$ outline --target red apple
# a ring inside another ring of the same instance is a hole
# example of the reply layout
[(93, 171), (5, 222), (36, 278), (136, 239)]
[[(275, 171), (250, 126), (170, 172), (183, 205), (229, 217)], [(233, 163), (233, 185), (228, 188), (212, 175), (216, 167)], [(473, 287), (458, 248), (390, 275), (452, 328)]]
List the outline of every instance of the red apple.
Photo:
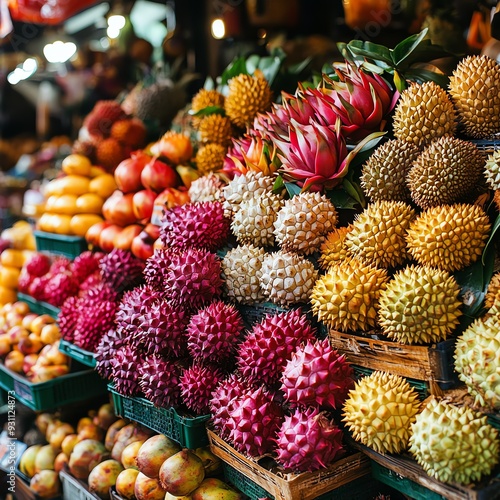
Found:
[(140, 259), (145, 260), (152, 256), (154, 252), (153, 243), (154, 245), (154, 241), (144, 230), (140, 234), (133, 239), (131, 247), (131, 251), (136, 257)]
[(153, 158), (144, 168), (141, 174), (141, 180), (144, 187), (158, 193), (168, 187), (174, 187), (180, 184), (180, 179), (176, 171), (173, 167), (162, 161), (155, 158)]
[(144, 231), (149, 235), (151, 239), (155, 240), (159, 238), (160, 236), (160, 226), (150, 223), (145, 226)]
[(102, 209), (103, 215), (106, 220), (114, 224), (124, 227), (137, 222), (136, 218), (133, 211), (133, 193), (129, 193), (125, 194), (120, 191), (115, 191), (105, 202)]
[(115, 180), (118, 187), (122, 192), (126, 193), (135, 192), (142, 189), (141, 175), (142, 171), (146, 165), (151, 159), (151, 157), (141, 151), (136, 151), (131, 154), (131, 157), (122, 161), (116, 168), (114, 174)]
[(92, 225), (87, 231), (85, 237), (89, 244), (95, 246), (99, 246), (99, 241), (100, 235), (103, 230), (111, 225), (111, 223), (107, 221), (103, 221)]
[(143, 190), (136, 192), (133, 196), (133, 211), (135, 216), (138, 220), (145, 221), (149, 221), (153, 212), (154, 202), (157, 196), (156, 192), (149, 190)]
[(132, 224), (122, 229), (114, 238), (113, 243), (114, 248), (126, 250), (130, 250), (132, 244), (133, 238), (140, 234), (144, 226), (137, 224)]
[(102, 230), (100, 234), (98, 246), (105, 252), (111, 252), (114, 247), (114, 239), (123, 229), (122, 227), (115, 224), (112, 224)]

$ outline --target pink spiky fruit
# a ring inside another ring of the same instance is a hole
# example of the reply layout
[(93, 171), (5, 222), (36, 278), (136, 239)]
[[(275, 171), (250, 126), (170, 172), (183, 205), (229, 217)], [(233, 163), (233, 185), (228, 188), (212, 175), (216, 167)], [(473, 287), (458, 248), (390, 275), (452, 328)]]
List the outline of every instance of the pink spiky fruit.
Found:
[(72, 265), (72, 271), (74, 275), (79, 283), (83, 283), (88, 277), (94, 273), (99, 270), (99, 260), (93, 252), (89, 251), (85, 251), (74, 259)]
[(260, 323), (255, 324), (245, 339), (238, 348), (237, 363), (238, 369), (244, 377), (271, 386), (278, 381), (286, 364), (298, 346), (306, 342), (316, 340), (315, 331), (306, 316), (298, 308), (286, 312), (282, 312), (272, 315), (268, 314)]
[(152, 402), (155, 406), (163, 408), (178, 407), (181, 402), (180, 377), (182, 373), (182, 368), (177, 362), (154, 356), (147, 356), (144, 362), (139, 368), (140, 381), (139, 383), (145, 398)]
[(190, 249), (173, 255), (170, 267), (165, 278), (165, 295), (176, 305), (183, 305), (194, 308), (210, 302), (221, 295), (222, 289), (221, 268), (220, 261), (216, 255), (205, 250)]
[(112, 379), (112, 361), (115, 357), (116, 352), (128, 344), (130, 339), (114, 329), (111, 329), (103, 335), (95, 351), (96, 365), (96, 370), (103, 379)]
[(29, 287), (33, 281), (34, 277), (28, 273), (25, 269), (22, 269), (18, 280), (18, 290), (19, 292), (28, 294), (29, 292)]
[(80, 287), (80, 297), (85, 298), (90, 300), (101, 301), (119, 302), (119, 296), (116, 290), (112, 289), (106, 282), (100, 282), (95, 285), (82, 292)]
[(343, 434), (336, 424), (317, 408), (310, 407), (304, 410), (298, 407), (292, 415), (286, 416), (277, 434), (277, 460), (284, 468), (297, 472), (315, 471), (329, 466), (334, 460), (338, 459), (343, 452), (342, 438)]
[(113, 381), (117, 392), (124, 396), (131, 397), (140, 394), (141, 390), (139, 383), (140, 379), (137, 371), (139, 366), (143, 361), (139, 352), (130, 345), (126, 345), (116, 350), (114, 356), (110, 361)]
[(60, 309), (57, 320), (62, 338), (67, 341), (72, 342), (74, 338), (74, 332), (80, 312), (78, 308), (79, 297), (73, 296), (65, 300)]
[(345, 400), (350, 389), (354, 387), (353, 370), (346, 360), (344, 355), (340, 355), (331, 345), (328, 338), (314, 342), (310, 341), (298, 347), (284, 368), (281, 388), (285, 394), (285, 399), (290, 402), (305, 406), (313, 406), (328, 409), (336, 409), (341, 407)]
[(142, 273), (144, 269), (144, 262), (136, 257), (128, 251), (120, 249), (114, 249), (99, 261), (99, 265), (103, 280), (118, 292), (122, 293), (127, 290), (136, 287), (142, 283)]
[(187, 327), (188, 348), (190, 353), (193, 358), (202, 360), (208, 363), (221, 363), (230, 358), (235, 354), (236, 346), (244, 327), (243, 321), (239, 312), (233, 305), (227, 304), (219, 300), (215, 301), (192, 316)]
[(171, 264), (173, 250), (161, 248), (162, 249), (155, 249), (153, 256), (147, 259), (144, 271), (143, 273), (146, 284), (159, 291), (163, 291), (165, 286), (164, 284), (167, 272)]
[(60, 307), (68, 297), (77, 295), (79, 290), (79, 284), (76, 278), (68, 272), (61, 272), (52, 275), (47, 282), (45, 290), (45, 301), (57, 307)]
[(212, 395), (223, 376), (220, 370), (209, 365), (205, 366), (197, 364), (193, 365), (185, 369), (180, 379), (180, 384), (182, 399), (186, 407), (198, 415), (204, 415), (209, 413)]
[(35, 299), (41, 301), (45, 301), (47, 297), (46, 293), (46, 289), (49, 279), (49, 275), (45, 275), (41, 277), (34, 277), (28, 287), (28, 294)]
[(99, 270), (89, 275), (82, 283), (81, 281), (79, 295), (80, 296), (84, 295), (86, 291), (92, 288), (101, 283), (102, 283), (102, 278)]
[(51, 261), (49, 256), (45, 254), (41, 253), (34, 253), (25, 264), (24, 268), (31, 276), (35, 277), (39, 277), (43, 276), (49, 272), (51, 265)]
[(50, 276), (56, 274), (63, 272), (68, 272), (71, 270), (72, 264), (71, 260), (64, 256), (57, 255), (52, 262), (49, 272)]
[(274, 446), (274, 442), (276, 438), (277, 432), (283, 420), (283, 410), (273, 399), (271, 393), (262, 387), (251, 391), (245, 392), (242, 397), (236, 400), (234, 407), (230, 412), (226, 425), (229, 430), (229, 438), (237, 451), (255, 457), (260, 456), (272, 450)]

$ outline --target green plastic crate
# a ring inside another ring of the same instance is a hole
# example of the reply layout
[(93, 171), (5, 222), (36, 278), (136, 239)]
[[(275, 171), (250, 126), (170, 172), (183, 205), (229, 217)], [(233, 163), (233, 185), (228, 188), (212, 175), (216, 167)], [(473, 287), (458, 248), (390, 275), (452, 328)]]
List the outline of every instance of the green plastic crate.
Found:
[(93, 494), (88, 490), (88, 486), (82, 481), (75, 478), (67, 471), (63, 469), (60, 471), (59, 476), (61, 481), (63, 493), (63, 500), (100, 500), (98, 496)]
[(82, 370), (67, 374), (45, 382), (33, 383), (29, 381), (24, 377), (11, 371), (2, 364), (0, 364), (0, 387), (7, 391), (14, 391), (16, 400), (33, 410), (38, 411), (43, 411), (52, 409), (86, 399), (102, 395), (106, 392), (106, 384), (94, 370)]
[(84, 237), (66, 235), (62, 235), (40, 231), (34, 231), (36, 246), (37, 251), (64, 256), (73, 259), (88, 249), (88, 244)]
[(96, 367), (96, 360), (95, 353), (90, 352), (83, 349), (61, 338), (59, 345), (59, 350), (68, 356), (85, 366), (92, 368)]
[(174, 408), (161, 408), (157, 407), (151, 402), (143, 398), (137, 397), (127, 397), (122, 395), (116, 391), (112, 383), (107, 386), (112, 395), (116, 415), (133, 421), (145, 426), (178, 442), (181, 446), (193, 449), (208, 445), (208, 438), (206, 430), (206, 424), (211, 415), (207, 415), (196, 417), (189, 417), (180, 415)]
[(31, 312), (40, 315), (45, 314), (49, 315), (55, 319), (57, 319), (60, 311), (58, 307), (52, 305), (46, 302), (37, 300), (29, 295), (19, 292), (17, 293), (18, 300), (22, 301), (28, 304)]

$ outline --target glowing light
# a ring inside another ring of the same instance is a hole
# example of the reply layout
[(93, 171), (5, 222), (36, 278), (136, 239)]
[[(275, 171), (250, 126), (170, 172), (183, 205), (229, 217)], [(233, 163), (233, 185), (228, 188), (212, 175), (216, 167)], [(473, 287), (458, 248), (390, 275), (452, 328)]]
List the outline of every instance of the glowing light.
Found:
[(120, 29), (117, 28), (112, 26), (108, 26), (107, 31), (107, 36), (111, 39), (116, 39), (120, 34)]
[(225, 25), (223, 20), (219, 18), (213, 20), (211, 26), (211, 30), (212, 36), (216, 39), (220, 39), (224, 38), (225, 34)]
[(125, 26), (126, 21), (124, 16), (120, 15), (111, 15), (108, 19), (108, 26), (120, 30)]
[(67, 61), (75, 54), (77, 49), (76, 45), (72, 42), (63, 42), (59, 40), (44, 46), (43, 51), (45, 57), (49, 63), (63, 63)]
[(22, 68), (26, 73), (28, 73), (32, 74), (36, 71), (37, 67), (37, 61), (33, 58), (29, 58), (24, 61)]

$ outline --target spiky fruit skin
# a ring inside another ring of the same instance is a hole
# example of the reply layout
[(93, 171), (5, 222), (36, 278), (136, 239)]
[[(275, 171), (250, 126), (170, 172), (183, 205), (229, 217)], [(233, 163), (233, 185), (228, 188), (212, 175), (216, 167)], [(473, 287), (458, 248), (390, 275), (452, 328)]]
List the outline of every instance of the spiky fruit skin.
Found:
[(78, 317), (80, 313), (77, 309), (78, 297), (73, 296), (66, 299), (62, 305), (61, 305), (57, 320), (61, 334), (61, 338), (70, 342), (74, 341), (73, 340), (75, 327)]
[(407, 176), (407, 183), (410, 190), (412, 200), (421, 208), (425, 209), (444, 204), (449, 204), (463, 200), (474, 191), (481, 178), (484, 164), (484, 159), (476, 145), (470, 142), (450, 137), (442, 137), (430, 143), (416, 159)]
[(241, 203), (249, 199), (266, 193), (271, 194), (275, 179), (274, 177), (265, 175), (261, 172), (255, 172), (251, 171), (243, 175), (235, 176), (222, 191), (224, 199), (223, 205), (225, 217), (231, 218), (238, 209)]
[(186, 407), (198, 415), (206, 415), (210, 410), (210, 402), (214, 391), (219, 383), (223, 378), (222, 372), (217, 368), (196, 364), (185, 369), (180, 378), (180, 385), (182, 400)]
[(228, 93), (225, 100), (224, 107), (226, 114), (234, 125), (238, 127), (243, 128), (252, 122), (257, 114), (270, 110), (272, 102), (272, 92), (265, 78), (259, 75), (255, 76), (245, 74), (241, 74), (229, 80), (228, 85)]
[(492, 154), (488, 155), (486, 163), (484, 166), (484, 175), (488, 184), (491, 189), (496, 190), (500, 190), (500, 150), (496, 149)]
[(107, 301), (119, 303), (120, 297), (118, 293), (108, 285), (102, 281), (91, 287), (84, 291), (80, 287), (80, 297), (91, 300), (100, 301)]
[(160, 232), (160, 238), (166, 248), (178, 248), (184, 250), (190, 248), (196, 248), (214, 251), (223, 246), (229, 235), (229, 222), (224, 216), (222, 204), (218, 201), (211, 202), (191, 203), (173, 207), (165, 211), (162, 221)]
[(476, 138), (488, 138), (500, 131), (500, 124), (498, 120), (498, 108), (500, 104), (500, 66), (496, 61), (485, 55), (476, 55), (463, 58), (453, 71), (449, 83), (449, 91), (458, 113), (459, 121), (464, 125), (466, 134)]
[(313, 312), (319, 320), (334, 329), (345, 331), (365, 331), (375, 326), (377, 321), (378, 304), (381, 291), (387, 287), (388, 275), (386, 269), (381, 269), (357, 259), (350, 259), (331, 265), (327, 273), (318, 279), (311, 293), (310, 300)]
[(48, 274), (46, 276), (31, 278), (31, 282), (28, 287), (27, 293), (31, 296), (36, 300), (45, 301), (47, 298), (46, 291), (46, 287), (49, 280)]
[(226, 147), (230, 145), (232, 134), (233, 136), (233, 128), (229, 118), (218, 114), (211, 114), (201, 119), (198, 128), (201, 142), (206, 143), (213, 143), (220, 144)]
[(208, 201), (222, 201), (223, 197), (222, 190), (225, 185), (219, 177), (213, 173), (209, 173), (196, 179), (192, 182), (188, 190), (189, 197), (192, 203), (198, 203)]
[(260, 285), (261, 271), (263, 261), (266, 254), (265, 249), (249, 244), (244, 245), (240, 245), (228, 251), (221, 262), (222, 276), (224, 283), (224, 289), (228, 298), (242, 304), (251, 304), (264, 301), (265, 297)]
[(352, 225), (347, 226), (334, 229), (326, 235), (325, 240), (321, 245), (320, 250), (320, 256), (318, 259), (318, 264), (322, 270), (328, 270), (331, 264), (345, 259), (349, 256), (345, 242), (346, 236), (352, 229)]
[(182, 371), (180, 366), (175, 362), (171, 361), (155, 356), (147, 356), (143, 364), (138, 367), (140, 378), (139, 384), (144, 397), (150, 401), (156, 406), (162, 408), (178, 407), (181, 403), (180, 378)]
[(277, 305), (288, 306), (299, 303), (304, 303), (308, 302), (310, 293), (317, 279), (318, 274), (313, 263), (297, 254), (288, 252), (278, 251), (266, 255), (263, 259), (260, 278), (260, 285), (265, 297)]
[(113, 172), (120, 162), (127, 158), (127, 152), (124, 146), (117, 140), (111, 137), (109, 137), (99, 142), (96, 149), (96, 160), (99, 166), (101, 166), (109, 172)]
[(67, 257), (61, 256), (56, 256), (53, 260), (50, 269), (49, 274), (53, 275), (56, 274), (63, 272), (70, 272), (72, 263), (71, 262)]
[(125, 114), (118, 102), (110, 100), (102, 100), (97, 102), (92, 111), (87, 117), (84, 122), (84, 124), (91, 136), (106, 137), (110, 135), (113, 123), (126, 117)]
[(354, 385), (353, 370), (346, 360), (344, 355), (340, 355), (331, 345), (328, 339), (322, 340), (308, 340), (304, 343), (298, 345), (295, 351), (285, 365), (281, 379), (281, 389), (284, 393), (286, 401), (303, 406), (319, 407), (330, 410), (337, 409), (341, 407), (349, 391)]
[(121, 293), (138, 285), (142, 282), (142, 273), (146, 264), (128, 251), (115, 248), (108, 254), (100, 260), (99, 265), (103, 281), (107, 283), (118, 292)]
[(115, 351), (114, 356), (110, 361), (113, 382), (114, 382), (116, 391), (122, 395), (127, 397), (131, 397), (140, 394), (141, 389), (139, 384), (140, 378), (137, 373), (138, 367), (143, 363), (139, 352), (130, 345), (127, 344)]
[(172, 262), (165, 279), (165, 293), (167, 298), (171, 300), (174, 305), (184, 305), (192, 308), (199, 307), (207, 303), (220, 296), (222, 291), (221, 267), (220, 261), (216, 255), (204, 250), (189, 249), (183, 252), (174, 254), (172, 258)]
[(242, 333), (244, 325), (240, 314), (234, 306), (225, 303), (219, 300), (213, 302), (192, 316), (187, 327), (187, 334), (188, 348), (191, 355), (194, 359), (202, 362), (216, 364), (222, 364), (233, 356), (236, 350), (236, 345)]
[(386, 289), (381, 292), (379, 302), (378, 321), (384, 334), (391, 339), (404, 344), (418, 344), (438, 342), (447, 338), (459, 323), (459, 319), (462, 314), (461, 310), (462, 302), (459, 298), (460, 288), (454, 277), (447, 272), (428, 267), (411, 265), (396, 273), (389, 282)]
[(187, 350), (187, 343), (185, 334), (189, 319), (189, 315), (187, 311), (180, 307), (176, 307), (162, 299), (159, 299), (146, 308), (143, 308), (141, 313), (136, 322), (138, 326), (133, 334), (133, 340), (139, 344), (145, 353), (170, 358), (178, 358), (186, 354)]
[(116, 351), (122, 348), (128, 344), (130, 339), (124, 335), (123, 331), (118, 332), (117, 330), (111, 329), (103, 335), (97, 346), (95, 353), (96, 363), (96, 370), (103, 379), (111, 380), (112, 376), (112, 360), (114, 359)]
[(265, 194), (249, 198), (241, 202), (238, 209), (234, 215), (231, 225), (231, 229), (239, 244), (251, 243), (260, 246), (273, 246), (275, 241), (274, 230), (274, 223), (281, 208), (284, 202), (280, 195), (263, 193)]
[(455, 204), (435, 207), (422, 212), (411, 224), (407, 233), (407, 248), (412, 257), (421, 265), (426, 265), (447, 271), (452, 272), (465, 268), (480, 258), (491, 228), (487, 214), (480, 206), (468, 204)]
[(372, 202), (385, 200), (406, 202), (410, 202), (410, 193), (406, 183), (406, 177), (414, 162), (417, 158), (420, 152), (418, 147), (412, 143), (397, 139), (393, 139), (384, 143), (376, 149), (363, 165), (360, 180), (360, 184), (366, 197)]
[(99, 270), (92, 274), (87, 277), (80, 285), (79, 290), (79, 294), (77, 295), (81, 296), (85, 294), (89, 289), (93, 288), (102, 283), (102, 278)]
[(416, 390), (410, 386), (406, 380), (399, 376), (375, 370), (370, 376), (363, 377), (350, 392), (348, 397), (343, 406), (343, 420), (355, 439), (356, 440), (380, 453), (400, 453), (407, 449), (411, 433), (411, 425), (415, 422), (416, 416), (420, 409), (420, 402)]
[[(215, 106), (219, 107), (223, 107), (225, 98), (223, 94), (215, 90), (200, 89), (193, 97), (191, 103), (191, 110), (195, 113), (207, 107)], [(194, 126), (198, 126), (202, 118), (194, 116), (192, 120)]]
[(68, 297), (77, 295), (79, 290), (79, 284), (76, 278), (70, 272), (61, 272), (51, 276), (46, 283), (45, 294), (45, 301), (57, 307), (60, 307)]
[(410, 440), (410, 452), (429, 475), (445, 483), (457, 483), (466, 485), (478, 481), (483, 477), (489, 475), (499, 459), (499, 446), (498, 431), (487, 423), (486, 416), (481, 416), (469, 408), (454, 406), (434, 398), (429, 401), (412, 426), (412, 434)]
[(209, 143), (199, 148), (195, 156), (195, 162), (199, 172), (205, 174), (218, 171), (222, 169), (224, 163), (224, 159), (227, 149), (225, 146), (215, 143)]
[(87, 278), (94, 273), (99, 270), (99, 262), (100, 258), (93, 253), (89, 251), (85, 251), (74, 259), (72, 265), (72, 271), (79, 283), (83, 283), (85, 280)]
[(310, 472), (327, 467), (343, 453), (342, 437), (343, 433), (334, 422), (316, 408), (308, 408), (305, 410), (297, 408), (291, 416), (286, 416), (277, 434), (277, 460), (284, 468), (298, 472)]
[(51, 265), (51, 261), (49, 256), (45, 254), (41, 253), (34, 253), (29, 259), (24, 266), (24, 268), (31, 276), (35, 277), (40, 277), (48, 273), (50, 269)]
[(298, 308), (286, 312), (282, 312), (272, 315), (268, 314), (261, 322), (255, 324), (244, 340), (238, 347), (237, 364), (238, 370), (246, 379), (271, 386), (278, 382), (284, 368), (294, 352), (302, 343), (315, 340), (315, 332), (306, 316)]
[(137, 118), (131, 118), (133, 119), (120, 120), (114, 123), (111, 128), (111, 136), (120, 142), (134, 149), (142, 148), (145, 145), (147, 130), (142, 121)]
[(496, 272), (492, 277), (488, 286), (487, 291), (485, 297), (485, 306), (488, 310), (495, 304), (500, 304), (500, 272)]
[(346, 236), (345, 244), (349, 253), (353, 256), (380, 267), (389, 268), (403, 264), (408, 256), (406, 248), (406, 234), (411, 222), (415, 217), (415, 210), (405, 202), (379, 201), (368, 205), (364, 211), (357, 215), (352, 225), (352, 229)]
[(282, 408), (275, 403), (270, 393), (262, 387), (257, 389), (248, 391), (243, 394), (241, 398), (237, 399), (234, 406), (229, 413), (229, 417), (226, 424), (230, 433), (229, 438), (236, 450), (247, 455), (255, 457), (260, 456), (269, 451), (274, 447), (274, 441), (276, 438), (277, 432), (284, 418)]
[(238, 374), (232, 373), (226, 378), (220, 381), (213, 393), (210, 402), (210, 412), (212, 416), (212, 422), (214, 427), (222, 438), (229, 438), (229, 430), (227, 427), (227, 421), (229, 417), (229, 412), (233, 410), (237, 400), (243, 395), (243, 393), (250, 389), (251, 385)]
[(285, 201), (283, 206), (278, 213), (274, 226), (274, 232), (277, 243), (286, 251), (306, 254), (310, 254), (318, 250), (323, 242), (327, 233), (333, 230), (337, 222), (337, 213), (331, 201), (319, 192), (305, 192)]
[(419, 147), (425, 146), (433, 140), (446, 135), (453, 135), (456, 129), (456, 112), (452, 102), (445, 90), (431, 80), (421, 84), (413, 83), (402, 92), (394, 112), (393, 130), (395, 138), (412, 143)]
[(455, 369), (458, 373), (460, 380), (466, 384), (469, 392), (475, 397), (476, 404), (498, 410), (500, 406), (500, 316), (497, 311), (496, 314), (477, 319), (458, 337), (455, 348)]
[(164, 283), (168, 270), (170, 266), (173, 253), (172, 249), (160, 248), (162, 249), (155, 249), (153, 256), (147, 259), (143, 273), (144, 279), (147, 285), (159, 292), (163, 294), (164, 288)]

